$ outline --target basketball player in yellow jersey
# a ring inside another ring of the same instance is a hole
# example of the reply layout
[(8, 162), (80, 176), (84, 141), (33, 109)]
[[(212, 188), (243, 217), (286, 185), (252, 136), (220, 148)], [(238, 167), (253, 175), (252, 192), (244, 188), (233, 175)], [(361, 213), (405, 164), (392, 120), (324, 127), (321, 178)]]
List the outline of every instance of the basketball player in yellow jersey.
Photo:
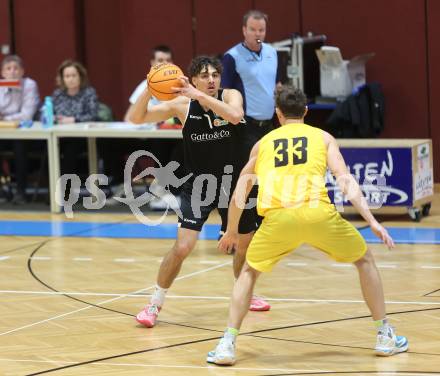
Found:
[(207, 362), (229, 366), (235, 363), (235, 340), (247, 311), (255, 283), (260, 273), (270, 271), (279, 260), (303, 243), (307, 243), (324, 252), (335, 261), (354, 263), (358, 270), (363, 295), (377, 328), (377, 343), (375, 349), (376, 355), (389, 356), (408, 350), (408, 340), (404, 337), (395, 335), (394, 330), (387, 322), (382, 284), (373, 256), (359, 232), (348, 222), (341, 217), (329, 200), (324, 180), (327, 166), (335, 176), (340, 188), (367, 222), (374, 233), (391, 249), (395, 245), (385, 228), (376, 221), (369, 209), (358, 184), (348, 171), (335, 139), (324, 131), (304, 124), (304, 117), (307, 111), (306, 98), (300, 90), (287, 86), (278, 91), (276, 102), (276, 111), (282, 126), (263, 137), (253, 148), (248, 162), (241, 172), (241, 179), (234, 193), (229, 207), (227, 231), (219, 243), (219, 248), (226, 252), (238, 244), (237, 228), (245, 200), (239, 200), (240, 190), (247, 196), (251, 187), (248, 174), (256, 174), (259, 184), (257, 207), (259, 214), (264, 216), (262, 224), (251, 241), (246, 257), (246, 262), (233, 289), (227, 330), (215, 349), (208, 353)]

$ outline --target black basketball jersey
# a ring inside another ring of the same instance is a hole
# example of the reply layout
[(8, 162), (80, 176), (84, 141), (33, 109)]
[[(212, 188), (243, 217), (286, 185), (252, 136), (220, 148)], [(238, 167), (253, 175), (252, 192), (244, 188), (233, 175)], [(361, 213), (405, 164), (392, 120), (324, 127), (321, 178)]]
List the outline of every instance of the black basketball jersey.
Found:
[[(194, 175), (207, 174), (211, 174), (218, 177), (223, 175), (225, 165), (233, 165), (235, 171), (235, 165), (236, 161), (235, 152), (238, 146), (238, 135), (237, 128), (243, 126), (242, 124), (234, 125), (223, 119), (211, 110), (205, 111), (198, 101), (191, 99), (188, 112), (183, 129), (183, 141), (185, 166), (188, 173), (193, 173)], [(223, 100), (223, 90), (219, 90), (218, 95), (219, 100)]]

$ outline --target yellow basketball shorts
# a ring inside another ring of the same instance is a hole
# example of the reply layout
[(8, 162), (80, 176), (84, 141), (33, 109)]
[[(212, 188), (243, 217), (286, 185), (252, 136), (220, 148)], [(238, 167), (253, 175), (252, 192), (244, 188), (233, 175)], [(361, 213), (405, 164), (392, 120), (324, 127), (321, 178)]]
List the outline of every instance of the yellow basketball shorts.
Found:
[(251, 267), (261, 272), (270, 272), (277, 262), (303, 243), (307, 243), (324, 252), (335, 261), (351, 263), (360, 259), (367, 250), (366, 242), (356, 228), (350, 223), (341, 217), (333, 205), (321, 202), (315, 207), (304, 205), (298, 208), (288, 208), (272, 209), (267, 211), (260, 227), (255, 234), (247, 251), (246, 260)]

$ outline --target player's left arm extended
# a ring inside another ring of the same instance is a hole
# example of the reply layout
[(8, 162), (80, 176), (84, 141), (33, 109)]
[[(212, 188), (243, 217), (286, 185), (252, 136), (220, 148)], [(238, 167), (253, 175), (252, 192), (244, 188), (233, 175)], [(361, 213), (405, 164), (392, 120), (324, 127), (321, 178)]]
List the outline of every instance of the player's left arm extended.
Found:
[(360, 214), (367, 222), (370, 227), (377, 237), (378, 237), (390, 248), (394, 248), (394, 241), (383, 226), (377, 222), (370, 210), (367, 202), (363, 195), (358, 183), (350, 173), (346, 165), (335, 139), (330, 135), (326, 133), (327, 153), (327, 162), (328, 166), (335, 177), (338, 185), (341, 191), (350, 201)]
[(238, 182), (231, 199), (228, 211), (228, 220), (226, 232), (220, 240), (218, 248), (224, 252), (230, 252), (234, 247), (238, 246), (238, 232), (239, 222), (247, 200), (247, 198), (256, 180), (255, 167), (258, 154), (258, 149), (259, 143), (256, 143), (251, 152), (249, 160), (242, 170)]

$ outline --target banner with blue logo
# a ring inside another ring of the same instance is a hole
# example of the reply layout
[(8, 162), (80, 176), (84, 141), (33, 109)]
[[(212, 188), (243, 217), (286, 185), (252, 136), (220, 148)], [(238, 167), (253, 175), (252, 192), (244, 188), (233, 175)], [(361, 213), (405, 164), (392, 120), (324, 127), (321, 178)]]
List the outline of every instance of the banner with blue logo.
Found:
[[(412, 157), (411, 148), (385, 148), (341, 148), (341, 152), (343, 156), (351, 174), (356, 178), (371, 208), (378, 208), (382, 206), (412, 206), (413, 194)], [(337, 186), (335, 179), (328, 170), (326, 178), (326, 183), (330, 198), (335, 205), (351, 205), (348, 199), (344, 197)]]

